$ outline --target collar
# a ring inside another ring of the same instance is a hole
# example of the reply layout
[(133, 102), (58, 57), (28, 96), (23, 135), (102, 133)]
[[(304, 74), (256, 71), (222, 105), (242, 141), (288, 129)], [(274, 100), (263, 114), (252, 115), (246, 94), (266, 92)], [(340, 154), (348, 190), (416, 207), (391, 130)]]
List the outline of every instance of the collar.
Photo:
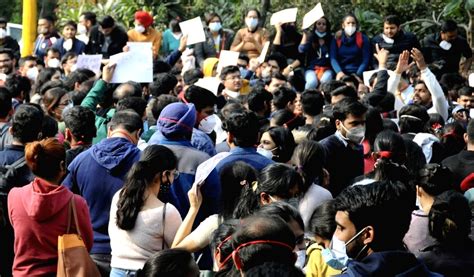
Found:
[[(112, 138), (122, 138), (127, 140), (133, 144), (137, 145), (138, 141), (134, 141), (136, 140), (127, 132), (119, 129), (117, 130), (112, 131), (109, 137)], [(114, 137), (115, 134), (119, 134), (122, 136), (116, 136)]]
[(341, 141), (344, 145), (346, 147), (348, 146), (348, 142), (345, 140), (343, 135), (341, 134), (339, 130), (337, 130), (334, 135), (335, 135), (335, 137)]
[(167, 138), (163, 135), (160, 139), (159, 143), (161, 144), (168, 145), (173, 145), (182, 146), (193, 147), (190, 141), (188, 140), (171, 140)]
[(250, 153), (256, 153), (257, 151), (255, 147), (241, 147), (237, 146), (233, 148), (228, 152), (234, 153), (233, 154)]

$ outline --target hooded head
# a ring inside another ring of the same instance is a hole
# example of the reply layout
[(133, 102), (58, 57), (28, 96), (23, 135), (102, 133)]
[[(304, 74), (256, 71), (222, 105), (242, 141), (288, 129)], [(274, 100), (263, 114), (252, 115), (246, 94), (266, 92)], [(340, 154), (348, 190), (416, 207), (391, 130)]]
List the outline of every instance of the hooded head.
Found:
[(196, 119), (196, 110), (194, 104), (173, 103), (166, 106), (162, 111), (159, 116), (157, 124), (158, 128), (165, 137), (169, 139), (190, 139), (192, 134)]
[(212, 57), (204, 60), (203, 67), (203, 71), (204, 77), (215, 77), (214, 70), (214, 69), (217, 65), (220, 59)]
[(147, 28), (152, 25), (153, 21), (153, 18), (148, 12), (144, 11), (137, 11), (135, 14), (135, 20), (139, 22), (143, 27)]

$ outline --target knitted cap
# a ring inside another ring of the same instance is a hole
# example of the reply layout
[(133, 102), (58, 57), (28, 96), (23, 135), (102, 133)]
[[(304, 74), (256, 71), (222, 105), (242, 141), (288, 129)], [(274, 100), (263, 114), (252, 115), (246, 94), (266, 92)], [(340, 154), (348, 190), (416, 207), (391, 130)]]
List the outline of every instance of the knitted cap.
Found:
[(192, 134), (193, 128), (196, 121), (196, 110), (194, 104), (187, 104), (176, 102), (178, 103), (172, 103), (166, 106), (162, 111), (158, 119), (157, 126), (158, 128), (165, 137), (176, 136), (187, 136)]
[(142, 25), (146, 28), (148, 28), (153, 23), (153, 19), (151, 15), (148, 12), (144, 11), (137, 11), (135, 14), (135, 20), (136, 20)]

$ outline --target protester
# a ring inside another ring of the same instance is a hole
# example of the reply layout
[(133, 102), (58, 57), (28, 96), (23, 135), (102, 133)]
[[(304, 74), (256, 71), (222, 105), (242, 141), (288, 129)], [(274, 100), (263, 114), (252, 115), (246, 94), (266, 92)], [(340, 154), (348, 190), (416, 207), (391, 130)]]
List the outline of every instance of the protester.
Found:
[(137, 11), (135, 14), (135, 20), (134, 22), (135, 28), (130, 30), (127, 32), (129, 41), (134, 42), (152, 42), (153, 56), (156, 59), (160, 50), (162, 37), (161, 33), (155, 30), (153, 26), (154, 21), (152, 15), (145, 11)]
[(140, 277), (170, 276), (190, 276), (194, 277), (199, 276), (199, 269), (196, 263), (193, 258), (192, 254), (184, 250), (178, 249), (169, 249), (158, 252), (148, 259), (143, 268), (138, 270), (135, 276)]
[(163, 34), (163, 38), (161, 47), (161, 51), (164, 56), (168, 55), (174, 51), (179, 48), (180, 38), (182, 37), (182, 33), (180, 28), (179, 23), (182, 20), (175, 18), (171, 20), (169, 24), (169, 28), (164, 31)]
[(46, 50), (51, 47), (56, 43), (55, 42), (60, 38), (59, 34), (55, 31), (54, 26), (55, 22), (52, 16), (41, 16), (38, 21), (38, 25), (37, 29), (38, 35), (35, 42), (33, 55), (39, 58), (39, 59), (43, 59), (46, 54)]
[(257, 148), (257, 152), (262, 155), (276, 162), (287, 163), (290, 159), (295, 147), (294, 139), (292, 133), (288, 129), (281, 127), (270, 127), (267, 131), (263, 133), (261, 138), (259, 147)]
[(73, 21), (69, 21), (64, 24), (63, 31), (63, 37), (57, 40), (51, 47), (58, 49), (61, 57), (65, 55), (65, 53), (71, 51), (78, 55), (85, 53), (85, 47), (86, 47), (85, 43), (75, 37), (77, 30), (77, 23)]
[(269, 37), (268, 31), (260, 26), (261, 26), (259, 21), (261, 17), (260, 13), (256, 8), (251, 8), (246, 11), (244, 19), (246, 27), (239, 30), (236, 34), (233, 42), (231, 46), (230, 50), (240, 52), (246, 54), (250, 59), (258, 57), (263, 49), (263, 45), (268, 41)]
[(8, 36), (6, 28), (8, 23), (6, 19), (6, 18), (1, 17), (0, 20), (0, 48), (7, 48), (12, 50), (14, 54), (15, 59), (18, 60), (20, 59), (20, 47), (17, 41), (9, 35)]
[(105, 59), (109, 58), (111, 56), (119, 53), (123, 51), (123, 48), (126, 44), (128, 40), (128, 36), (126, 32), (122, 27), (117, 25), (115, 21), (111, 16), (107, 15), (99, 20), (98, 25), (93, 27), (90, 32), (90, 38), (85, 51), (88, 54), (102, 54)]

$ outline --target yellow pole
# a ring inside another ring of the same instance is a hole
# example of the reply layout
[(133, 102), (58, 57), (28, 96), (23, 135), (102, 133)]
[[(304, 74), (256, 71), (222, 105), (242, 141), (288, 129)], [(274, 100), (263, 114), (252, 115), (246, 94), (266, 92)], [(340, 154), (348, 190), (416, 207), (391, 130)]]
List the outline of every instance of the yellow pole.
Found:
[(22, 28), (22, 43), (21, 56), (24, 57), (33, 54), (34, 48), (34, 42), (36, 38), (37, 14), (37, 0), (23, 0)]

